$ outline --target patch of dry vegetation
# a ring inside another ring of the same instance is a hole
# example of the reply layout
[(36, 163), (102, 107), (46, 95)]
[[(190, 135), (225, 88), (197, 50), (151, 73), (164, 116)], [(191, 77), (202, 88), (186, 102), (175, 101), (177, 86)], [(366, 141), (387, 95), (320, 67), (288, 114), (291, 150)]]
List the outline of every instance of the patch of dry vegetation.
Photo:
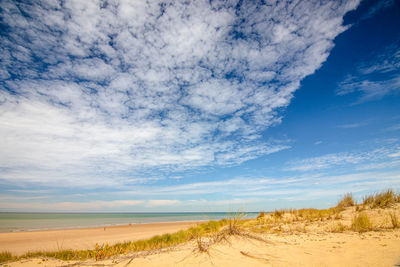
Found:
[(0, 252), (0, 263), (3, 262), (12, 261), (10, 260), (14, 260), (17, 258), (14, 256), (9, 252)]
[(345, 208), (354, 206), (355, 204), (355, 202), (352, 194), (350, 193), (346, 193), (339, 201), (336, 207), (341, 210)]
[(330, 232), (335, 233), (340, 233), (344, 232), (349, 229), (348, 228), (347, 226), (340, 222), (337, 223), (336, 223), (330, 228)]
[(372, 208), (387, 208), (392, 206), (396, 203), (400, 203), (400, 194), (398, 194), (394, 193), (392, 189), (388, 189), (388, 190), (378, 193), (364, 197), (363, 201), (363, 205), (368, 206)]
[(366, 213), (360, 213), (354, 216), (351, 227), (351, 229), (355, 231), (360, 233), (374, 230), (374, 227), (369, 217)]
[(393, 229), (399, 228), (400, 226), (400, 224), (397, 216), (395, 212), (390, 212), (389, 214), (391, 221)]

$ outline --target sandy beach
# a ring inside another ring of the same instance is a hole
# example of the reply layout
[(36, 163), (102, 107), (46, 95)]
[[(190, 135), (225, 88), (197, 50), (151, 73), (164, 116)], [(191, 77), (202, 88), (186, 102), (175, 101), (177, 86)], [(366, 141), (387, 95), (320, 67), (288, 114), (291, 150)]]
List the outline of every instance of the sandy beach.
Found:
[[(186, 241), (168, 245), (156, 246), (162, 242), (176, 238), (179, 233), (160, 237), (151, 243), (153, 247), (146, 249), (131, 250), (121, 247), (107, 256), (112, 247), (96, 247), (94, 256), (76, 260), (61, 260), (43, 255), (39, 257), (20, 257), (3, 263), (9, 266), (70, 266), (216, 266), (363, 266), (400, 266), (400, 203), (384, 204), (380, 207), (373, 204), (346, 204), (346, 198), (333, 208), (320, 210), (315, 209), (283, 210), (261, 215), (256, 219), (228, 219), (220, 221), (160, 223), (100, 228), (52, 231), (11, 233), (0, 234), (0, 251), (11, 251), (15, 256), (30, 251), (59, 251), (63, 249), (94, 249), (95, 244), (114, 244), (119, 242), (145, 239), (157, 235), (176, 232), (183, 229), (189, 229), (180, 233), (191, 233)], [(381, 194), (374, 202), (380, 202)]]
[(166, 222), (164, 223), (137, 224), (131, 225), (91, 228), (43, 231), (9, 233), (0, 233), (0, 251), (7, 251), (16, 255), (20, 255), (32, 251), (51, 251), (65, 249), (93, 249), (96, 243), (101, 244), (105, 243), (112, 244), (122, 242), (149, 238), (155, 235), (170, 233), (185, 229), (197, 224), (196, 222)]

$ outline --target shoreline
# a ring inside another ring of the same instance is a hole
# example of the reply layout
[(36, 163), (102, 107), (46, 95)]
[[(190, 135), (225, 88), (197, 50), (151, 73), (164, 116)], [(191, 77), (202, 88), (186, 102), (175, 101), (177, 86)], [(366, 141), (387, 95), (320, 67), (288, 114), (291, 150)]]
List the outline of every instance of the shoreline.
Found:
[(175, 232), (189, 228), (205, 221), (183, 221), (181, 222), (168, 222), (146, 223), (97, 227), (66, 229), (32, 231), (10, 232), (6, 232), (0, 233), (0, 252), (10, 252), (15, 255), (21, 255), (28, 252), (43, 251), (51, 251), (63, 249), (77, 249), (82, 250), (89, 249), (93, 249), (96, 244), (112, 244), (150, 238), (156, 235), (160, 235)]
[(66, 227), (54, 228), (32, 229), (25, 230), (3, 231), (5, 232), (0, 231), (0, 236), (1, 234), (12, 233), (25, 233), (40, 232), (57, 231), (78, 230), (88, 230), (98, 228), (104, 228), (125, 227), (137, 225), (145, 225), (158, 224), (179, 223), (201, 223), (211, 221), (209, 220), (182, 220), (180, 221), (176, 221), (154, 222), (145, 222), (131, 223), (125, 224), (127, 223), (119, 224), (110, 224), (98, 225), (88, 226)]

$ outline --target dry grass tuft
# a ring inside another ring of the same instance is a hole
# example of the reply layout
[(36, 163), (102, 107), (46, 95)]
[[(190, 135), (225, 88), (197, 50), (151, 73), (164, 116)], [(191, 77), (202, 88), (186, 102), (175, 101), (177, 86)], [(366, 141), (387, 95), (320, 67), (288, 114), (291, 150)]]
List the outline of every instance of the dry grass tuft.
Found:
[(352, 194), (350, 193), (346, 193), (338, 203), (336, 207), (340, 209), (345, 209), (343, 208), (351, 207), (355, 205), (355, 202)]
[(374, 229), (373, 225), (368, 216), (366, 213), (361, 213), (357, 215), (353, 218), (351, 229), (355, 231), (360, 233), (369, 231), (374, 230)]
[(285, 212), (284, 210), (275, 210), (272, 214), (275, 219), (278, 220), (282, 218)]
[(392, 225), (393, 228), (395, 229), (400, 227), (399, 221), (397, 216), (394, 212), (390, 212), (392, 213), (389, 213)]
[(388, 189), (388, 190), (378, 193), (364, 197), (363, 201), (363, 205), (371, 206), (373, 208), (387, 208), (393, 206), (396, 202), (400, 202), (400, 194), (398, 194), (394, 193), (392, 189)]
[(265, 217), (266, 215), (266, 213), (262, 211), (262, 213), (261, 211), (257, 217), (257, 219), (260, 219)]
[(347, 230), (347, 227), (340, 222), (335, 224), (331, 227), (330, 232), (335, 233), (341, 233)]
[(5, 262), (10, 261), (15, 259), (17, 257), (13, 256), (10, 252), (0, 252), (0, 262)]

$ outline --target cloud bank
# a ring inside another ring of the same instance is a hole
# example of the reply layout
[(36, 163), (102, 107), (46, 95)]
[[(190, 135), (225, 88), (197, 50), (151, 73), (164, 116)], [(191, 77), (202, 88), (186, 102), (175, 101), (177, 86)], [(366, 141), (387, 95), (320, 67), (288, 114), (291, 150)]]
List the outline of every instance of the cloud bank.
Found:
[(0, 4), (2, 15), (0, 89), (0, 179), (16, 183), (26, 181), (53, 185), (110, 186), (148, 182), (135, 176), (163, 173), (209, 166), (229, 166), (288, 148), (286, 143), (269, 141), (262, 137), (264, 131), (281, 120), (280, 110), (288, 105), (303, 78), (315, 72), (328, 57), (335, 37), (346, 29), (342, 24), (344, 14), (358, 5), (358, 1), (216, 1), (39, 1), (31, 3), (4, 0)]

